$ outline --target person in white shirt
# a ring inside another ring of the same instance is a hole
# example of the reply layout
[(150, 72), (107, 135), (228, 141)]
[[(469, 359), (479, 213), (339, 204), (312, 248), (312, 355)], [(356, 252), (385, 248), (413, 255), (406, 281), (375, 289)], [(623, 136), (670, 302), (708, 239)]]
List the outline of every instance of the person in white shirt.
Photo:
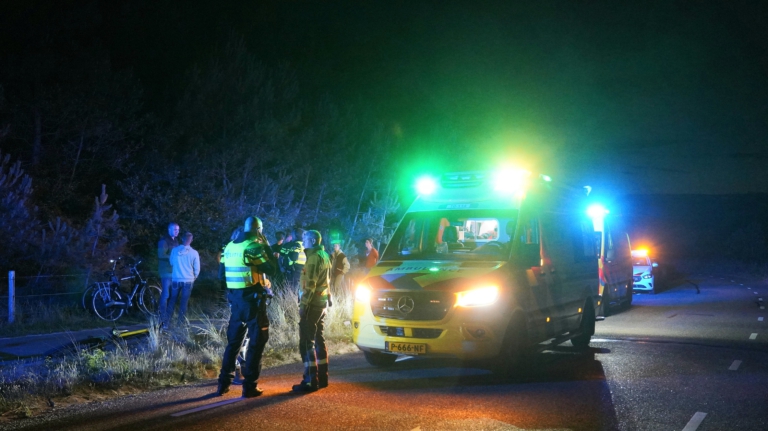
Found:
[(177, 320), (180, 325), (186, 325), (186, 315), (187, 305), (190, 297), (194, 282), (198, 276), (200, 271), (200, 262), (199, 253), (191, 247), (193, 237), (192, 233), (188, 232), (183, 236), (183, 244), (172, 249), (169, 260), (172, 267), (172, 283), (167, 311), (162, 318), (164, 327), (169, 327), (170, 321), (174, 311), (177, 299), (180, 298), (179, 310)]

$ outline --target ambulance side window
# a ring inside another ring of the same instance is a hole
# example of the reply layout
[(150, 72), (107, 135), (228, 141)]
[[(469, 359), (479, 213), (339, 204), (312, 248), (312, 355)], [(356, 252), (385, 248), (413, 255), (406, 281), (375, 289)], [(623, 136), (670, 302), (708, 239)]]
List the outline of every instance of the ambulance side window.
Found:
[(612, 236), (612, 233), (610, 229), (606, 227), (605, 238), (605, 259), (608, 261), (612, 261), (615, 257), (615, 248)]
[(599, 252), (600, 238), (600, 233), (594, 232), (593, 222), (586, 220), (575, 223), (573, 230), (574, 260), (578, 262), (590, 261), (595, 259)]

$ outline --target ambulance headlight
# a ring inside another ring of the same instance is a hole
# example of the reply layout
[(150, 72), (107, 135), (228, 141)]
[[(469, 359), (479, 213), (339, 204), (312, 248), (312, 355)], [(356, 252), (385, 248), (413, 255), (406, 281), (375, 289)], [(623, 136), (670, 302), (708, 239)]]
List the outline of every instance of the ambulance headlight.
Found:
[(370, 303), (371, 294), (371, 290), (368, 286), (364, 284), (359, 284), (355, 292), (355, 300), (361, 302), (366, 303)]
[(467, 291), (457, 293), (457, 300), (456, 305), (463, 307), (475, 307), (492, 305), (498, 300), (499, 294), (499, 289), (495, 286), (488, 286)]
[(643, 279), (648, 279), (652, 278), (652, 274), (647, 273), (642, 276)]

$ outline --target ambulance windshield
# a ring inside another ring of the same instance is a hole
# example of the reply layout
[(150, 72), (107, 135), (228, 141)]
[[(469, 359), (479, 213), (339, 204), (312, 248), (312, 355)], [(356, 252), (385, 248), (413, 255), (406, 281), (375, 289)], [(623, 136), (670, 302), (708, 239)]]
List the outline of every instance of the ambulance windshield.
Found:
[(493, 261), (506, 260), (509, 256), (509, 241), (514, 232), (517, 210), (448, 210), (442, 211), (408, 213), (398, 227), (385, 251), (383, 260), (486, 260)]

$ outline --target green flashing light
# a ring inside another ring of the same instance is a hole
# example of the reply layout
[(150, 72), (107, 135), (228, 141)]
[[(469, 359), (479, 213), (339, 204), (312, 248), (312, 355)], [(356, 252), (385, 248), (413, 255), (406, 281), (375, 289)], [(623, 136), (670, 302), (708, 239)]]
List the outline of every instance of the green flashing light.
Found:
[(423, 176), (416, 180), (416, 188), (417, 192), (421, 195), (431, 195), (436, 191), (437, 187), (437, 181), (433, 178), (429, 176)]
[(542, 180), (546, 182), (550, 182), (552, 181), (551, 177), (550, 177), (547, 175), (542, 174), (541, 177)]

